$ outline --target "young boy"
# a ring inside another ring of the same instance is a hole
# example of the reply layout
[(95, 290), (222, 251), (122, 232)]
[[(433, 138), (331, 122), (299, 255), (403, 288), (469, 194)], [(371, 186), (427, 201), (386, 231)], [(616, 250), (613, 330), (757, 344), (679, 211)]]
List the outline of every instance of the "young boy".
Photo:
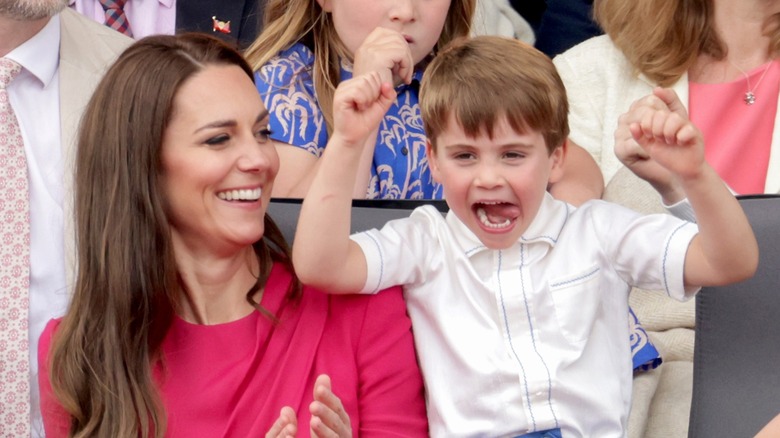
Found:
[(645, 216), (603, 201), (592, 201), (577, 209), (550, 197), (545, 188), (560, 175), (568, 131), (566, 92), (552, 64), (545, 55), (517, 41), (492, 36), (460, 41), (443, 50), (427, 68), (419, 96), (428, 142), (427, 153), (433, 176), (442, 184), (450, 211), (445, 217), (429, 206), (416, 209), (409, 218), (390, 222), (380, 231), (374, 230), (349, 237), (350, 197), (361, 145), (393, 98), (390, 84), (381, 84), (378, 75), (362, 76), (341, 85), (336, 96), (334, 133), (303, 205), (294, 246), (294, 262), (300, 279), (334, 293), (372, 293), (392, 285), (403, 284), (427, 391), (431, 436), (621, 437), (625, 435), (631, 395), (630, 345), (626, 336), (629, 292), (632, 286), (659, 290), (679, 300), (690, 299), (700, 286), (733, 282), (750, 277), (757, 267), (758, 250), (752, 231), (737, 201), (704, 160), (702, 138), (668, 89), (637, 102), (621, 121), (648, 156), (679, 178), (699, 220), (699, 226), (665, 215)]

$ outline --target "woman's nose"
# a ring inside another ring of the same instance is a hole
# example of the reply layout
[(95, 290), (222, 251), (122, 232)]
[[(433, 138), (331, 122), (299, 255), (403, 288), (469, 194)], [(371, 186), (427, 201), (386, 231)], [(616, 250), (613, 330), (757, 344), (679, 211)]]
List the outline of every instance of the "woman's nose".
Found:
[(261, 172), (270, 168), (275, 160), (276, 152), (272, 142), (260, 144), (253, 139), (247, 141), (242, 145), (240, 155), (237, 162), (238, 169), (245, 172)]

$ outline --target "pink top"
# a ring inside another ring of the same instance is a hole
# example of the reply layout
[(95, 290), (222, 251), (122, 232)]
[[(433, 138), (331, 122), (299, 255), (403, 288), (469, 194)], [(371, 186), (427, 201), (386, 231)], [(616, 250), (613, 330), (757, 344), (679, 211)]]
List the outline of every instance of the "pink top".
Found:
[(701, 129), (705, 139), (705, 155), (707, 160), (730, 187), (739, 194), (750, 194), (763, 193), (765, 188), (774, 124), (780, 90), (780, 61), (773, 61), (748, 72), (750, 85), (755, 96), (755, 103), (749, 106), (744, 102), (745, 94), (748, 90), (747, 82), (743, 76), (731, 82), (713, 84), (689, 83), (689, 107), (691, 120)]
[[(261, 304), (280, 318), (277, 326), (257, 312), (234, 322), (209, 326), (192, 324), (176, 318), (163, 344), (165, 366), (155, 369), (168, 417), (167, 437), (237, 437), (264, 436), (284, 405), (292, 406), (298, 413), (299, 436), (309, 436), (310, 406), (315, 378), (322, 373), (330, 375), (335, 393), (341, 400), (350, 417), (354, 436), (428, 436), (422, 380), (415, 357), (410, 323), (399, 287), (371, 296), (350, 295), (346, 296), (328, 295), (306, 287), (299, 305), (280, 306), (291, 276), (278, 265), (272, 271)], [(46, 357), (53, 333), (60, 321), (52, 319), (41, 337), (39, 351), (42, 366), (39, 374), (42, 410), (47, 438), (67, 437), (69, 418), (52, 395)]]

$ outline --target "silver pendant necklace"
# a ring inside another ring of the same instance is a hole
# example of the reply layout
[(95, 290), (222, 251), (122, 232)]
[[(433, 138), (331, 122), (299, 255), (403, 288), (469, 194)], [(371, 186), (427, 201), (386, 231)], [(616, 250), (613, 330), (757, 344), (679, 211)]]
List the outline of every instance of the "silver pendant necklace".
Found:
[(744, 95), (743, 101), (749, 106), (754, 104), (756, 100), (755, 92), (767, 73), (772, 64), (774, 60), (770, 60), (764, 70), (761, 76), (757, 82), (756, 81), (755, 87), (751, 87), (750, 77), (747, 73), (734, 63), (730, 60), (727, 61), (740, 72), (744, 76), (747, 86), (747, 90)]

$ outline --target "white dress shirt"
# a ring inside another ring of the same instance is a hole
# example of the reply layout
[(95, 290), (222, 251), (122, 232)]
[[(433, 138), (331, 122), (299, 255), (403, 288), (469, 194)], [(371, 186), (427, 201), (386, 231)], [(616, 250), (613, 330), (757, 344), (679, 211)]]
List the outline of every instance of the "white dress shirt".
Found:
[(63, 164), (61, 141), (58, 68), (59, 58), (60, 24), (59, 15), (55, 15), (39, 33), (6, 55), (23, 66), (20, 75), (8, 86), (9, 98), (20, 125), (28, 167), (30, 196), (30, 225), (31, 247), (30, 256), (29, 335), (31, 382), (32, 430), (33, 436), (43, 436), (42, 420), (40, 415), (37, 372), (38, 367), (37, 352), (38, 338), (49, 319), (60, 316), (64, 313), (68, 302), (64, 269), (63, 204)]
[[(171, 35), (175, 33), (176, 9), (174, 0), (130, 0), (124, 5), (123, 10), (127, 18), (134, 39), (139, 39), (146, 36), (160, 34)], [(81, 14), (100, 23), (105, 23), (105, 12), (98, 0), (69, 0), (69, 6)]]
[(392, 285), (403, 284), (427, 393), (431, 437), (515, 436), (532, 431), (560, 428), (564, 437), (625, 437), (631, 397), (632, 368), (628, 329), (628, 295), (632, 285), (661, 292), (684, 301), (697, 292), (683, 287), (683, 264), (688, 245), (698, 230), (696, 225), (665, 215), (642, 216), (623, 207), (594, 200), (577, 209), (546, 195), (534, 221), (516, 244), (505, 250), (488, 250), (451, 211), (446, 218), (430, 205), (416, 209), (409, 218), (389, 222), (381, 231), (373, 230), (352, 236), (365, 253), (369, 271), (364, 293), (372, 293)]

